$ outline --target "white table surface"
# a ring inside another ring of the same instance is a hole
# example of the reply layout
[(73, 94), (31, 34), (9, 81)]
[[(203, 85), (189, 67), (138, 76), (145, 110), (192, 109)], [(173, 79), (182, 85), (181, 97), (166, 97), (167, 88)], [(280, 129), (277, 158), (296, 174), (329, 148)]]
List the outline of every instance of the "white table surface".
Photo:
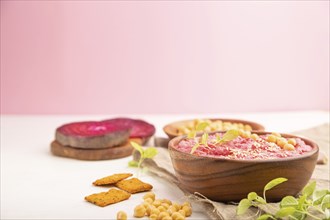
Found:
[[(127, 211), (129, 219), (133, 219), (133, 209), (142, 199), (143, 193), (132, 195), (129, 200), (102, 208), (84, 201), (84, 196), (103, 191), (107, 189), (93, 186), (92, 182), (97, 179), (114, 173), (129, 172), (136, 174), (136, 169), (126, 166), (132, 157), (103, 161), (83, 161), (53, 156), (50, 152), (50, 143), (54, 138), (55, 128), (67, 122), (90, 120), (99, 120), (120, 116), (118, 115), (61, 115), (57, 116), (51, 115), (37, 116), (1, 115), (1, 219), (115, 219), (117, 211), (122, 210)], [(179, 120), (208, 117), (236, 118), (254, 121), (263, 124), (268, 131), (275, 131), (288, 133), (298, 130), (312, 127), (324, 123), (329, 123), (329, 111), (308, 111), (306, 112), (281, 112), (238, 114), (200, 115), (120, 115), (128, 117), (143, 119), (157, 126), (156, 136), (165, 137), (162, 127), (167, 123)], [(183, 193), (173, 185), (157, 177), (145, 173), (139, 176), (143, 181), (150, 183), (154, 186), (153, 190), (159, 198), (167, 198), (174, 201), (182, 202), (184, 198)], [(194, 213), (190, 219), (208, 219), (203, 212), (202, 207), (194, 206)]]

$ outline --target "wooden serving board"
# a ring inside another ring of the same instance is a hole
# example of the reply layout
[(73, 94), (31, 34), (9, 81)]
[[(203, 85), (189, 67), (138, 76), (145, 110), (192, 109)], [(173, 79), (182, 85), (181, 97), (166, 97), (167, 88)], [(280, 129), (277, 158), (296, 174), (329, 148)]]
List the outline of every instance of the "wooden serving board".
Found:
[(133, 141), (142, 144), (142, 143), (141, 139), (129, 139), (129, 141), (122, 145), (115, 147), (106, 148), (98, 149), (87, 149), (75, 148), (68, 146), (61, 145), (60, 143), (55, 140), (51, 143), (51, 151), (54, 155), (64, 157), (72, 158), (82, 160), (105, 160), (116, 159), (126, 157), (132, 155), (134, 148), (130, 145), (130, 141)]

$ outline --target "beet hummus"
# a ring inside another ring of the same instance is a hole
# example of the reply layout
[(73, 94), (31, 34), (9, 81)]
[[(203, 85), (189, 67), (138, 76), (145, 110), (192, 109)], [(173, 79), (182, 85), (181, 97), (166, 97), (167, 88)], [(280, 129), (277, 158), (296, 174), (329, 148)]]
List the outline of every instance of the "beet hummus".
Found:
[[(246, 137), (239, 136), (234, 139), (224, 143), (219, 144), (215, 144), (216, 135), (214, 134), (208, 137), (207, 141), (207, 145), (201, 143), (192, 153), (192, 149), (195, 144), (200, 142), (201, 137), (187, 138), (181, 140), (175, 148), (180, 151), (187, 153), (191, 153), (195, 155), (202, 156), (217, 158), (230, 159), (240, 159), (244, 160), (257, 159), (277, 159), (282, 158), (295, 157), (303, 154), (312, 150), (313, 148), (309, 145), (299, 138), (289, 138), (277, 137), (277, 139), (273, 141), (268, 140), (275, 136), (269, 134), (261, 135), (256, 138)], [(289, 150), (282, 146), (287, 143), (282, 144), (283, 140), (284, 142), (295, 143), (292, 145), (292, 149)], [(220, 132), (218, 135), (223, 136)]]

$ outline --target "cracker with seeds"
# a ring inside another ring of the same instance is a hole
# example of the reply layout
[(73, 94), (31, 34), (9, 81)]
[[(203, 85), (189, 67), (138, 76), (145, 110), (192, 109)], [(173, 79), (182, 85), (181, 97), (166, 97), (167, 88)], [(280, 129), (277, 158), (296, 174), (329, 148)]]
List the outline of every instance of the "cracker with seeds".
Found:
[(120, 181), (114, 185), (121, 189), (133, 194), (134, 193), (142, 192), (151, 190), (153, 187), (153, 186), (147, 183), (145, 183), (140, 180), (136, 178), (133, 178), (129, 179)]
[(121, 201), (126, 200), (132, 195), (122, 190), (116, 189), (110, 189), (109, 191), (105, 192), (98, 193), (87, 196), (85, 198), (88, 202), (92, 203), (101, 207), (104, 207), (111, 204), (117, 203)]
[(121, 173), (119, 174), (114, 174), (110, 176), (105, 177), (97, 180), (93, 182), (93, 185), (100, 186), (107, 185), (111, 185), (116, 183), (133, 175), (129, 173)]

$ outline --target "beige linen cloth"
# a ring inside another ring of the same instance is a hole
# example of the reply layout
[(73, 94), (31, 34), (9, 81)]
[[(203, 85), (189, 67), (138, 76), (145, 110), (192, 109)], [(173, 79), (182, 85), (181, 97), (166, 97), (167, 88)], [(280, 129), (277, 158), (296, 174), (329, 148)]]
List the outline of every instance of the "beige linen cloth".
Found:
[[(224, 220), (241, 219), (256, 219), (261, 212), (265, 211), (269, 213), (275, 214), (279, 203), (274, 203), (260, 207), (260, 210), (251, 207), (243, 216), (237, 216), (236, 213), (237, 204), (229, 204), (212, 201), (198, 193), (192, 194), (184, 191), (180, 186), (179, 182), (175, 176), (170, 157), (166, 148), (162, 147), (158, 147), (159, 153), (154, 159), (149, 159), (145, 160), (142, 166), (147, 167), (149, 172), (162, 178), (165, 179), (171, 183), (175, 184), (181, 189), (191, 202), (196, 203), (203, 206), (203, 208), (210, 219), (220, 219)], [(323, 155), (322, 161), (326, 164), (318, 164), (312, 176), (312, 179), (317, 181), (317, 188), (323, 189), (325, 188), (329, 189), (329, 163), (325, 159), (329, 157), (329, 147), (330, 143), (329, 136), (329, 124), (324, 124), (310, 129), (294, 132), (297, 135), (304, 136), (317, 142), (320, 148), (321, 155)], [(155, 138), (155, 145), (158, 146), (165, 144), (160, 142), (165, 140)]]

